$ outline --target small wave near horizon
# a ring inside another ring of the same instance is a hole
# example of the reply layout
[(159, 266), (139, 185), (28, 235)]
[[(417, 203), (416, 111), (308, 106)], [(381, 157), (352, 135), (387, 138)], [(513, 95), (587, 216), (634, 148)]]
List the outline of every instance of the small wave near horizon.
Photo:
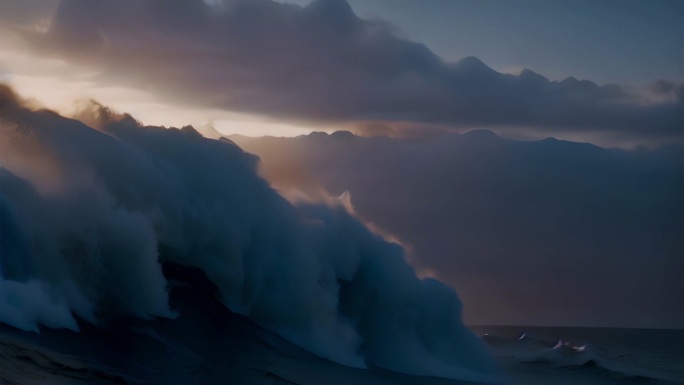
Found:
[(572, 328), (501, 326), (476, 326), (471, 328), (478, 333), (497, 359), (519, 384), (544, 384), (544, 379), (553, 378), (555, 384), (656, 384), (660, 385), (684, 383), (684, 330), (632, 329), (608, 328)]

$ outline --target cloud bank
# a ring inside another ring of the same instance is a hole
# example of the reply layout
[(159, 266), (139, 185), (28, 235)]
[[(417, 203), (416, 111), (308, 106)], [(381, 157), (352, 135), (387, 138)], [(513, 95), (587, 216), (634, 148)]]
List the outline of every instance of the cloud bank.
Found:
[(254, 138), (232, 137), (241, 147), (262, 157), (265, 176), (283, 191), (302, 190), (309, 194), (350, 192), (353, 208), (363, 218), (396, 236), (414, 252), (411, 261), (421, 273), (438, 277), (457, 289), (466, 306), (465, 321), (478, 324), (558, 325), (624, 327), (681, 327), (684, 319), (684, 293), (681, 289), (684, 276), (684, 149), (681, 145), (652, 150), (620, 150), (558, 140), (524, 141), (507, 140), (487, 131), (475, 131), (461, 135), (441, 133), (413, 138), (359, 137), (346, 132), (316, 133), (296, 138)]
[(382, 22), (358, 18), (345, 0), (316, 0), (304, 7), (265, 0), (237, 0), (210, 2), (199, 0), (126, 0), (102, 3), (85, 0), (62, 0), (45, 33), (22, 33), (39, 52), (90, 66), (98, 72), (97, 80), (103, 84), (124, 84), (154, 92), (169, 101), (309, 122), (363, 122), (367, 121), (408, 122), (459, 127), (488, 126), (503, 131), (522, 127), (548, 130), (558, 133), (595, 133), (633, 143), (659, 143), (682, 140), (684, 121), (684, 85), (660, 80), (649, 92), (635, 92), (616, 85), (600, 86), (590, 81), (571, 78), (554, 82), (528, 69), (517, 75), (498, 73), (473, 56), (454, 62), (447, 62), (421, 44), (399, 38)]
[(165, 262), (200, 268), (218, 288), (224, 305), (317, 354), (348, 365), (379, 367), (408, 373), (476, 380), (491, 380), (491, 363), (479, 340), (461, 324), (461, 303), (452, 289), (433, 279), (419, 279), (404, 258), (404, 249), (373, 234), (338, 202), (290, 204), (256, 174), (257, 159), (228, 140), (207, 140), (190, 127), (174, 128), (144, 127), (128, 115), (118, 115), (97, 104), (79, 117), (90, 125), (43, 110), (28, 110), (9, 88), (1, 86), (0, 97), (0, 321), (25, 330), (38, 330), (39, 325), (78, 330), (80, 321), (99, 325), (122, 317), (151, 318), (175, 318), (177, 313), (168, 304), (167, 281), (160, 265)]

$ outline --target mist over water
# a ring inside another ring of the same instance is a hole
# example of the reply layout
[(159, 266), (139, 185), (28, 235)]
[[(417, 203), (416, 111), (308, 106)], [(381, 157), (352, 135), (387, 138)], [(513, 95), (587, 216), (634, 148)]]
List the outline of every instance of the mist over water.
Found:
[(85, 324), (100, 326), (130, 318), (149, 320), (178, 318), (181, 310), (169, 306), (169, 283), (161, 265), (168, 263), (200, 269), (217, 288), (222, 305), (318, 355), (352, 367), (378, 367), (411, 374), (494, 381), (494, 367), (483, 345), (461, 322), (461, 303), (452, 289), (434, 279), (419, 279), (405, 260), (405, 250), (373, 233), (352, 215), (341, 201), (289, 203), (256, 174), (258, 159), (228, 140), (207, 140), (190, 127), (174, 128), (144, 127), (128, 115), (119, 115), (95, 103), (74, 121), (47, 110), (28, 110), (10, 88), (0, 87), (0, 322), (26, 331), (39, 331), (42, 327), (78, 330)]
[(358, 216), (397, 237), (410, 251), (409, 258), (419, 272), (441, 279), (457, 289), (465, 307), (466, 324), (550, 325), (661, 328), (680, 328), (684, 319), (684, 236), (684, 147), (674, 144), (654, 149), (618, 149), (552, 139), (523, 141), (504, 138), (490, 131), (476, 130), (465, 134), (441, 133), (403, 138), (358, 136), (342, 130), (329, 135), (321, 132), (293, 138), (230, 136), (243, 148), (262, 157), (263, 173), (277, 188), (302, 190), (313, 196), (322, 192), (337, 196), (347, 190)]

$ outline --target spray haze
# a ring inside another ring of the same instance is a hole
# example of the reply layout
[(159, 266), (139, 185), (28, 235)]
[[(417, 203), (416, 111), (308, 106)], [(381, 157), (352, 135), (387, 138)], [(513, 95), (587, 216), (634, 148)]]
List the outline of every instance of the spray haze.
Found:
[(262, 157), (263, 173), (277, 188), (303, 190), (315, 195), (325, 191), (334, 196), (349, 190), (357, 215), (394, 235), (410, 246), (409, 260), (419, 271), (436, 272), (438, 277), (457, 289), (466, 306), (465, 321), (472, 324), (577, 325), (674, 328), (682, 326), (684, 295), (680, 285), (684, 277), (684, 159), (681, 146), (673, 144), (654, 149), (625, 150), (557, 140), (509, 140), (483, 130), (463, 134), (435, 133), (429, 136), (400, 138), (354, 136), (349, 133), (316, 133), (294, 138), (261, 138), (231, 137), (243, 148)]

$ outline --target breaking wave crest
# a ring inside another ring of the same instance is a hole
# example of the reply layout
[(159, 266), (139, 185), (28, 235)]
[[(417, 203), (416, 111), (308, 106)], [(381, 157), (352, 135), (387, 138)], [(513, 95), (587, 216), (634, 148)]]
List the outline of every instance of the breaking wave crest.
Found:
[(258, 159), (227, 140), (207, 140), (190, 127), (170, 129), (143, 126), (128, 115), (118, 115), (97, 104), (73, 121), (47, 110), (28, 110), (9, 88), (0, 86), (0, 322), (25, 330), (39, 331), (41, 326), (79, 330), (79, 324), (101, 325), (125, 317), (150, 319), (178, 317), (178, 309), (169, 307), (168, 282), (161, 265), (166, 262), (200, 269), (217, 288), (223, 305), (318, 355), (353, 367), (373, 366), (418, 375), (432, 375), (471, 380), (492, 381), (493, 366), (484, 346), (461, 322), (461, 303), (453, 290), (433, 279), (419, 279), (405, 260), (404, 249), (373, 234), (339, 202), (291, 204), (257, 175)]

